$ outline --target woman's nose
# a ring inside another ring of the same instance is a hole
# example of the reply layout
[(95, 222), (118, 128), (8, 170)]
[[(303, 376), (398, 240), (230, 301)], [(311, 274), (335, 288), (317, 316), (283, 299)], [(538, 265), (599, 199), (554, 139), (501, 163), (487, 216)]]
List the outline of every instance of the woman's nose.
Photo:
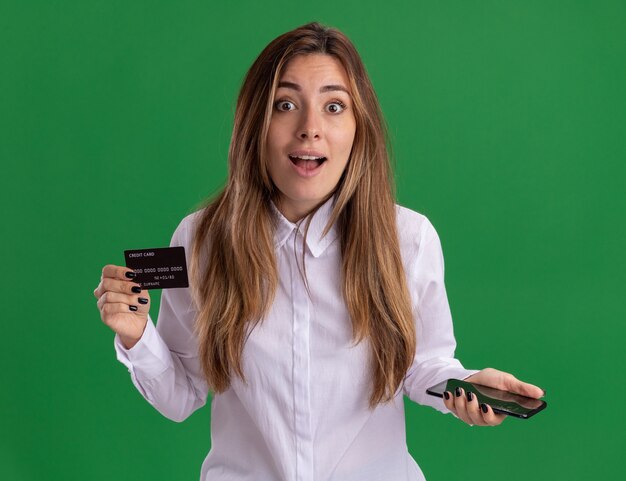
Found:
[(320, 137), (321, 133), (321, 124), (320, 120), (317, 115), (312, 109), (308, 109), (308, 111), (303, 112), (301, 122), (298, 128), (298, 137), (302, 139), (309, 139), (316, 138)]

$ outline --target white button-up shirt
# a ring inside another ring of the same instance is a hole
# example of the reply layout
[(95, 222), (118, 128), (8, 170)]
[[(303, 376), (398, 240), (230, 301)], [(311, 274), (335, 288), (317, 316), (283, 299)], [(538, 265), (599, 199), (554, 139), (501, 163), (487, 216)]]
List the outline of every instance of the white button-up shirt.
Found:
[[(302, 256), (302, 232), (273, 206), (278, 221), (275, 243), (279, 280), (275, 299), (267, 317), (253, 329), (244, 347), (242, 360), (247, 386), (234, 374), (228, 391), (213, 396), (211, 404), (211, 448), (201, 467), (201, 481), (412, 481), (425, 480), (422, 472), (407, 450), (403, 394), (416, 402), (449, 413), (442, 399), (425, 394), (427, 388), (449, 378), (463, 379), (478, 371), (465, 369), (454, 356), (455, 341), (451, 316), (444, 285), (444, 264), (439, 237), (426, 216), (397, 205), (397, 222), (401, 252), (416, 324), (417, 349), (413, 364), (407, 372), (403, 389), (399, 389), (393, 401), (370, 410), (368, 404), (372, 386), (371, 374), (368, 370), (369, 341), (354, 346), (351, 321), (342, 296), (340, 246), (337, 231), (334, 226), (324, 238), (320, 237), (332, 210), (332, 197), (316, 213), (310, 225), (305, 246), (306, 270), (311, 297), (307, 293), (298, 265)], [(180, 422), (206, 403), (208, 390), (197, 355), (197, 342), (192, 329), (196, 312), (188, 287), (163, 290), (157, 326), (149, 319), (140, 341), (130, 349), (125, 349), (116, 334), (114, 343), (118, 360), (128, 367), (133, 383), (147, 401), (167, 418)], [(196, 212), (185, 217), (174, 232), (171, 245), (185, 247), (189, 259), (194, 223), (200, 214)]]

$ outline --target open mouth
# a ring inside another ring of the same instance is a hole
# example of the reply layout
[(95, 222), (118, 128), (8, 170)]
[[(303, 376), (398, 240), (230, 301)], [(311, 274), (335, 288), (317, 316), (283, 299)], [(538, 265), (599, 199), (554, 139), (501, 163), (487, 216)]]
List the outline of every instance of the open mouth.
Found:
[(326, 157), (322, 157), (308, 156), (305, 155), (301, 156), (295, 156), (289, 155), (288, 157), (294, 165), (304, 170), (309, 171), (313, 170), (317, 168), (324, 163), (327, 159)]

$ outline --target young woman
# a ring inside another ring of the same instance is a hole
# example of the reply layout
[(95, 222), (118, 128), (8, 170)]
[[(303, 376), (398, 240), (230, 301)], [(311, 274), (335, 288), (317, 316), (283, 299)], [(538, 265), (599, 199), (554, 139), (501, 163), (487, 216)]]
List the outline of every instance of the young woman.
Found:
[(248, 71), (238, 99), (230, 148), (228, 181), (223, 191), (199, 210), (185, 217), (173, 234), (171, 246), (184, 246), (190, 260), (191, 288), (163, 290), (157, 327), (149, 318), (150, 297), (126, 267), (106, 265), (95, 293), (103, 322), (116, 332), (115, 345), (118, 359), (128, 367), (133, 382), (145, 399), (167, 418), (180, 422), (206, 403), (208, 391), (212, 391), (211, 448), (202, 466), (201, 480), (424, 480), (423, 474), (406, 449), (403, 397), (454, 415), (470, 425), (497, 425), (504, 420), (487, 405), (479, 406), (473, 393), (447, 393), (444, 401), (426, 394), (427, 388), (451, 377), (540, 398), (542, 390), (495, 369), (466, 370), (454, 356), (455, 342), (445, 288), (442, 251), (436, 231), (425, 216), (394, 204), (385, 128), (378, 101), (360, 57), (346, 35), (313, 22), (279, 36), (266, 47)]

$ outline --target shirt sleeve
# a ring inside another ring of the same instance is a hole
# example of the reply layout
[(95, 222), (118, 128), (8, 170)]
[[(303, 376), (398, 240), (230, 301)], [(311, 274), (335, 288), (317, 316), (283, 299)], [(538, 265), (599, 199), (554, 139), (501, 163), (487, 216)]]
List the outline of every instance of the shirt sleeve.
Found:
[[(114, 340), (114, 346), (118, 360), (128, 368), (132, 382), (145, 399), (164, 416), (176, 422), (181, 422), (206, 403), (208, 390), (198, 357), (197, 342), (193, 332), (193, 327), (196, 311), (191, 295), (190, 288), (163, 289), (156, 328), (150, 316), (141, 338), (131, 349), (125, 349), (117, 333)], [(187, 216), (179, 225), (173, 234), (170, 246), (185, 246), (187, 264), (189, 269), (191, 230), (189, 226), (191, 216)]]
[(426, 389), (450, 378), (464, 379), (479, 371), (465, 369), (459, 360), (454, 357), (456, 342), (453, 331), (453, 324), (444, 282), (444, 260), (440, 240), (434, 228), (428, 219), (424, 218), (417, 255), (410, 259), (407, 276), (413, 304), (413, 313), (416, 324), (417, 347), (413, 363), (407, 372), (403, 388), (404, 394), (417, 403), (430, 406), (444, 413), (452, 413), (445, 406), (443, 399), (427, 394)]

